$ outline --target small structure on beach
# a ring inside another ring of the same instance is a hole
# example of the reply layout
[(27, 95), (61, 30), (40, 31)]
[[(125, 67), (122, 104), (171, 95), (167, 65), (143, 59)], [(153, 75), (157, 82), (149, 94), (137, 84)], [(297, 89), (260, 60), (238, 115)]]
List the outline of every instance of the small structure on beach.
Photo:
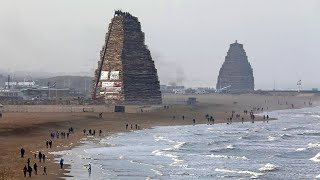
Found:
[(216, 85), (216, 89), (221, 89), (224, 87), (229, 87), (227, 92), (236, 93), (244, 93), (253, 92), (254, 90), (254, 81), (253, 70), (248, 60), (248, 58), (242, 44), (239, 44), (236, 40), (235, 43), (231, 44), (224, 62), (219, 72), (218, 80)]
[(124, 113), (125, 111), (125, 106), (115, 106), (114, 112), (120, 112)]
[(195, 105), (197, 103), (196, 98), (197, 97), (189, 97), (187, 101), (187, 104), (190, 105)]

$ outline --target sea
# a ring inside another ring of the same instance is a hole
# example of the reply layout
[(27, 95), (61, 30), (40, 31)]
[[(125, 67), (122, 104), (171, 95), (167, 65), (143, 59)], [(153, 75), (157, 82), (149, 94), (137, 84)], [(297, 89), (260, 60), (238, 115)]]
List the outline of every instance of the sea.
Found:
[[(97, 138), (89, 137), (82, 139), (83, 144), (71, 150), (54, 152), (63, 156), (64, 162), (71, 165), (68, 180), (96, 180), (117, 179), (124, 180), (131, 179), (135, 180), (162, 179), (174, 180), (203, 179), (281, 179), (285, 180), (300, 179), (315, 179), (320, 178), (320, 107), (284, 110), (268, 112), (268, 116), (279, 119), (274, 121), (264, 122), (246, 123), (235, 122), (230, 125), (224, 124), (208, 125), (204, 124), (184, 126), (167, 126), (116, 134), (103, 138)], [(88, 170), (89, 163), (93, 167), (90, 174)]]

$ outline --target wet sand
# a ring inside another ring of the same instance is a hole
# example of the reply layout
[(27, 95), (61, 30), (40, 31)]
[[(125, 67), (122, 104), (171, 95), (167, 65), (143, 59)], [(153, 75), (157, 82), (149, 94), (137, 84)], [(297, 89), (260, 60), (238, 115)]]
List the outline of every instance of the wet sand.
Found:
[[(143, 113), (104, 113), (102, 118), (98, 117), (98, 113), (4, 113), (0, 123), (0, 179), (24, 179), (22, 169), (27, 163), (27, 158), (31, 158), (31, 166), (36, 162), (38, 166), (38, 175), (32, 174), (32, 179), (44, 179), (43, 170), (43, 163), (39, 163), (38, 159), (34, 159), (34, 154), (40, 151), (47, 156), (46, 165), (48, 175), (44, 177), (49, 180), (60, 179), (66, 171), (59, 168), (59, 164), (55, 163), (54, 156), (48, 152), (69, 149), (79, 144), (81, 138), (85, 137), (83, 134), (83, 129), (91, 129), (96, 131), (98, 137), (100, 128), (103, 131), (102, 136), (107, 136), (113, 133), (129, 131), (131, 123), (134, 130), (137, 123), (142, 129), (157, 126), (188, 125), (192, 125), (192, 119), (195, 118), (197, 124), (206, 124), (207, 122), (204, 116), (207, 114), (213, 115), (215, 119), (215, 123), (226, 123), (226, 119), (231, 116), (231, 111), (236, 111), (236, 114), (241, 114), (247, 122), (250, 120), (249, 116), (243, 116), (243, 110), (250, 110), (254, 107), (264, 108), (264, 111), (271, 110), (291, 108), (291, 103), (296, 108), (305, 107), (304, 103), (309, 101), (311, 96), (274, 96), (252, 95), (199, 95), (195, 96), (177, 95), (164, 95), (163, 100), (165, 104), (169, 104), (170, 108), (166, 110), (162, 108), (158, 109), (153, 109), (147, 106), (136, 107), (138, 112), (143, 109)], [(50, 132), (68, 132), (68, 127), (73, 127), (76, 133), (70, 135), (69, 139), (52, 139), (53, 143), (52, 149), (46, 149), (45, 142), (50, 139)], [(194, 106), (182, 105), (187, 97), (197, 97), (198, 104)], [(22, 146), (26, 151), (24, 158), (20, 158), (20, 150)], [(316, 101), (317, 97), (313, 97), (313, 105), (317, 105)], [(127, 131), (124, 124), (129, 124), (129, 128)], [(232, 122), (241, 121), (241, 119), (234, 119)], [(255, 120), (263, 120), (260, 116)], [(182, 115), (186, 117), (182, 121)], [(66, 170), (69, 165), (65, 165)]]

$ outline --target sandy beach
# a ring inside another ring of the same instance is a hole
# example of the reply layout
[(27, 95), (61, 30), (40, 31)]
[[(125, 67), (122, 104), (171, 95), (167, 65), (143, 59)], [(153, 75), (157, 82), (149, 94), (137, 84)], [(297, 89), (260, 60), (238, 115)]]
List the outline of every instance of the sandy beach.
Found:
[[(163, 100), (164, 105), (169, 105), (169, 109), (158, 108), (153, 109), (148, 106), (139, 106), (135, 107), (139, 113), (103, 113), (103, 117), (99, 118), (98, 112), (76, 113), (20, 113), (12, 112), (4, 113), (2, 119), (0, 119), (0, 179), (24, 179), (22, 169), (27, 163), (27, 159), (30, 158), (32, 167), (35, 162), (38, 164), (38, 175), (32, 174), (32, 179), (44, 179), (43, 170), (43, 163), (39, 163), (38, 159), (34, 159), (34, 154), (40, 151), (46, 155), (47, 159), (46, 161), (47, 173), (46, 179), (61, 179), (66, 171), (59, 168), (59, 164), (55, 163), (54, 156), (48, 152), (58, 151), (71, 148), (79, 144), (81, 138), (85, 137), (83, 134), (83, 129), (89, 130), (90, 129), (95, 130), (97, 137), (101, 128), (103, 136), (107, 136), (113, 133), (131, 131), (130, 124), (135, 129), (135, 124), (139, 125), (141, 129), (159, 126), (188, 125), (192, 125), (192, 119), (196, 119), (196, 124), (206, 124), (205, 114), (213, 115), (215, 119), (215, 123), (225, 123), (227, 118), (231, 116), (232, 110), (237, 114), (241, 114), (245, 121), (250, 121), (249, 115), (243, 115), (243, 110), (250, 110), (254, 107), (259, 108), (264, 108), (264, 111), (268, 111), (292, 108), (293, 103), (295, 108), (307, 107), (311, 97), (315, 107), (319, 98), (311, 94), (305, 95), (276, 95), (272, 96), (258, 95), (195, 95), (199, 104), (192, 106), (184, 105), (184, 100), (191, 96), (183, 95), (164, 95)], [(75, 132), (67, 139), (52, 139), (53, 143), (52, 149), (47, 149), (45, 143), (50, 137), (50, 132), (68, 132), (69, 127), (73, 127)], [(20, 150), (22, 146), (26, 151), (24, 158), (20, 158)], [(232, 122), (241, 121), (241, 119), (236, 119)], [(130, 125), (127, 131), (125, 125)], [(261, 116), (255, 120), (262, 120)], [(139, 109), (143, 109), (142, 114)], [(181, 116), (185, 116), (184, 121)], [(64, 169), (68, 168), (67, 164)]]

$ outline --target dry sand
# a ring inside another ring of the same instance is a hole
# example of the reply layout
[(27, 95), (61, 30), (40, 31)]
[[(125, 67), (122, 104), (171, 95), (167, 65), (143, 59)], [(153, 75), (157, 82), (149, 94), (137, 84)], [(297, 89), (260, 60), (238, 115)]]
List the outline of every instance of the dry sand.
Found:
[[(313, 105), (317, 105), (316, 101), (317, 97), (310, 95), (304, 95), (294, 96), (290, 95), (274, 96), (252, 95), (199, 95), (195, 96), (199, 102), (197, 105), (193, 106), (182, 105), (189, 96), (185, 95), (164, 95), (163, 99), (164, 103), (170, 105), (169, 110), (159, 109), (154, 109), (147, 106), (136, 107), (138, 112), (143, 107), (144, 113), (104, 113), (102, 119), (98, 118), (98, 113), (4, 113), (2, 119), (0, 119), (0, 179), (24, 179), (22, 171), (23, 167), (27, 164), (27, 158), (31, 158), (31, 166), (37, 161), (38, 167), (38, 175), (31, 178), (34, 179), (41, 179), (54, 180), (64, 176), (65, 170), (59, 169), (59, 164), (54, 163), (54, 156), (48, 153), (51, 151), (58, 151), (71, 148), (80, 143), (80, 139), (84, 137), (83, 133), (83, 129), (95, 129), (97, 137), (100, 128), (103, 132), (103, 136), (107, 136), (113, 133), (129, 131), (125, 129), (125, 124), (137, 124), (142, 128), (150, 128), (156, 126), (183, 125), (191, 125), (194, 117), (197, 124), (202, 123), (206, 124), (205, 114), (213, 115), (217, 123), (226, 122), (226, 119), (231, 116), (231, 111), (235, 111), (243, 117), (243, 110), (250, 110), (254, 107), (257, 107), (271, 110), (291, 108), (291, 104), (294, 104), (295, 108), (305, 107), (305, 105), (312, 97)], [(69, 139), (53, 139), (53, 148), (48, 150), (45, 146), (45, 142), (50, 139), (50, 132), (62, 131), (67, 132), (69, 127), (75, 128), (75, 133), (70, 135)], [(42, 175), (43, 169), (43, 163), (39, 163), (34, 157), (34, 153), (38, 153), (40, 151), (45, 154), (47, 158), (46, 164), (48, 175), (46, 176)], [(24, 158), (20, 158), (20, 150), (22, 146), (26, 151)], [(249, 116), (244, 116), (245, 120), (249, 120)], [(186, 117), (182, 121), (182, 115)], [(239, 119), (233, 121), (241, 121)]]

